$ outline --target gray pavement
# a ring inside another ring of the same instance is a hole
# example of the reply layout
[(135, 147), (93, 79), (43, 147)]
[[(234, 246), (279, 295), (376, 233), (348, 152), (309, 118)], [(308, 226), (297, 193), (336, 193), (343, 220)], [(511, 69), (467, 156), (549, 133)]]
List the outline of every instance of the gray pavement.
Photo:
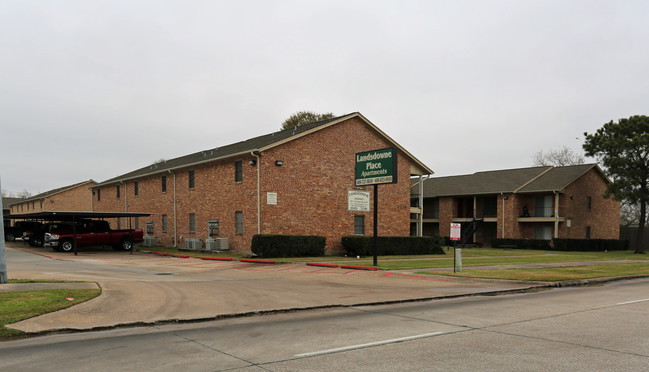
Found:
[[(401, 272), (370, 271), (308, 266), (304, 264), (261, 264), (238, 262), (209, 261), (197, 259), (173, 258), (151, 254), (102, 251), (80, 252), (78, 256), (9, 244), (6, 251), (9, 279), (61, 280), (92, 281), (88, 286), (99, 286), (103, 293), (93, 300), (62, 310), (14, 323), (8, 327), (34, 334), (63, 331), (96, 330), (119, 326), (154, 324), (165, 322), (208, 320), (270, 312), (385, 303), (520, 291), (552, 286), (548, 283), (425, 276)], [(23, 284), (0, 285), (6, 290), (22, 290), (60, 286), (76, 287), (80, 283), (27, 283)]]

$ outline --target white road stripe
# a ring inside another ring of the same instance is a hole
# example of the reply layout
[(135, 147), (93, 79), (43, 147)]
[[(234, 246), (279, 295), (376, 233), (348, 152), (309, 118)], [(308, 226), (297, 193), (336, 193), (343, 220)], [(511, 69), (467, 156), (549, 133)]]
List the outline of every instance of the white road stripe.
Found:
[(297, 357), (306, 357), (319, 355), (338, 352), (364, 348), (369, 347), (412, 340), (434, 336), (439, 335), (444, 333), (442, 332), (435, 332), (431, 333), (417, 335), (380, 341), (363, 344), (355, 345), (344, 347), (325, 350), (306, 353), (294, 355)]
[(623, 305), (635, 303), (644, 302), (649, 301), (649, 297), (648, 299), (644, 299), (631, 301), (618, 303), (615, 305)]

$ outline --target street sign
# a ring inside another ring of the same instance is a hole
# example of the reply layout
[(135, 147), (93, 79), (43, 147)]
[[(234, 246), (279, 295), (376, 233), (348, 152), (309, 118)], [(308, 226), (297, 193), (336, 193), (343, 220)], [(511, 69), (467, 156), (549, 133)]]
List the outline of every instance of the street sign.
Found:
[(360, 186), (382, 184), (397, 183), (397, 150), (394, 148), (386, 148), (384, 149), (374, 150), (355, 154), (355, 185)]
[(455, 241), (459, 241), (461, 238), (461, 224), (459, 223), (451, 223), (450, 234), (450, 240)]

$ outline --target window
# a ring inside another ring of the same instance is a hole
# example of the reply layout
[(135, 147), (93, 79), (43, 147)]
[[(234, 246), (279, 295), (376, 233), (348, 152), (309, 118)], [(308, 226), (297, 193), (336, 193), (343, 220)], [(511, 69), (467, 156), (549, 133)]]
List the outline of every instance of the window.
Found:
[(135, 217), (135, 227), (133, 228), (137, 229), (141, 228), (139, 226), (139, 217)]
[(586, 208), (587, 210), (591, 210), (592, 206), (592, 198), (589, 196), (587, 196), (586, 199)]
[(167, 183), (166, 176), (162, 176), (161, 179), (161, 189), (163, 193), (167, 191)]
[(189, 232), (191, 233), (195, 233), (195, 215), (194, 213), (190, 213), (189, 216)]
[(136, 180), (134, 183), (134, 194), (135, 196), (139, 195), (139, 184)]
[(217, 220), (208, 220), (208, 235), (211, 236), (217, 236), (219, 233), (219, 221)]
[(189, 187), (190, 189), (194, 189), (195, 185), (195, 174), (193, 170), (190, 170), (188, 173), (189, 183)]
[(354, 215), (354, 235), (364, 235), (365, 233), (365, 216), (363, 215)]
[(235, 161), (235, 182), (241, 182), (242, 180), (242, 161)]
[(235, 233), (238, 234), (243, 234), (243, 212), (241, 211), (236, 211), (235, 214)]
[(167, 231), (168, 218), (166, 214), (163, 214), (162, 217), (162, 232), (164, 233), (168, 232)]
[(117, 217), (117, 228), (118, 230), (121, 229), (121, 218), (119, 217)]
[(120, 187), (118, 184), (116, 187), (116, 198), (119, 199), (120, 199)]
[(97, 201), (100, 201), (101, 199), (101, 189), (97, 189)]
[(552, 200), (552, 195), (543, 195), (535, 197), (535, 212), (534, 217), (552, 217), (553, 213)]
[(586, 233), (585, 237), (586, 239), (590, 239), (591, 237), (591, 226), (586, 226)]

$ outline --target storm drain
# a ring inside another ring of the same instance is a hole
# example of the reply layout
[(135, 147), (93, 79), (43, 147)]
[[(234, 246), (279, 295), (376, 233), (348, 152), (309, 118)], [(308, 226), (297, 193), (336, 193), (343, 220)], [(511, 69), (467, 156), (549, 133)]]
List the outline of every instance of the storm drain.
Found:
[(166, 272), (163, 272), (159, 273), (154, 274), (156, 275), (173, 275), (173, 273)]

